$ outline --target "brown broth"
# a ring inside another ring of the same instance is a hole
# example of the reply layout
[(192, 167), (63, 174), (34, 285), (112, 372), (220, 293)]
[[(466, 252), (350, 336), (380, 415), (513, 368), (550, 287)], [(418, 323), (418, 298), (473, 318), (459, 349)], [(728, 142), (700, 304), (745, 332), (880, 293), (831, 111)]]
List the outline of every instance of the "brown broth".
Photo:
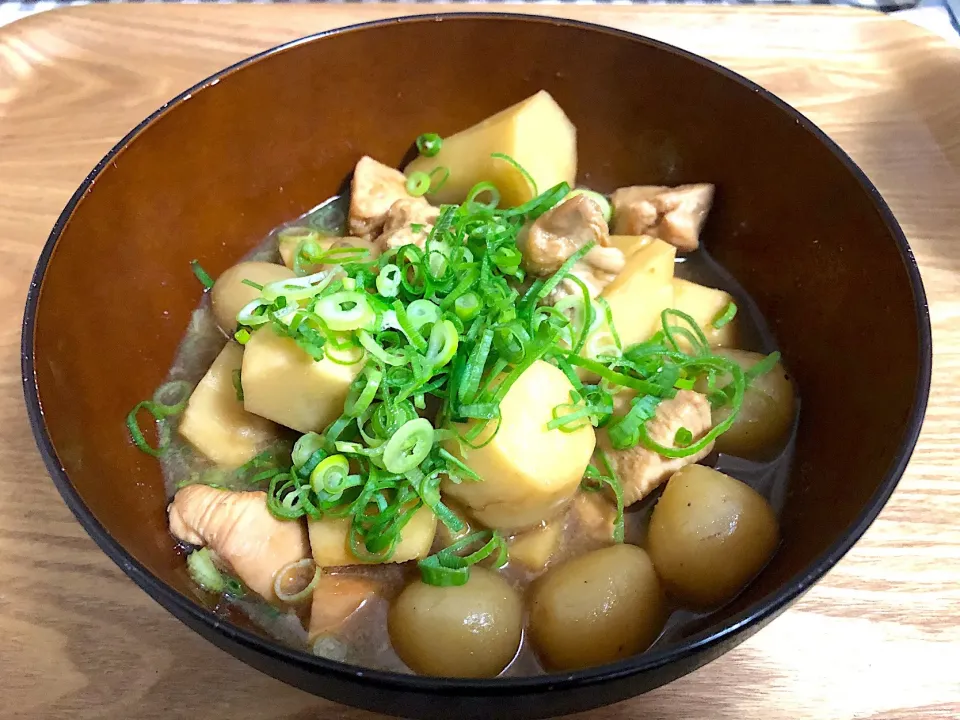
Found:
[[(411, 673), (392, 649), (387, 632), (387, 614), (390, 600), (418, 573), (414, 562), (396, 565), (364, 566), (343, 569), (338, 573), (371, 575), (376, 578), (382, 591), (351, 617), (326, 654), (335, 659), (370, 668)], [(704, 250), (677, 259), (675, 274), (679, 277), (730, 292), (738, 305), (743, 349), (768, 353), (776, 349), (774, 339), (757, 307), (734, 278), (713, 260)], [(204, 298), (194, 313), (166, 380), (184, 380), (196, 385), (228, 340), (215, 324), (208, 297)], [(759, 463), (715, 452), (701, 461), (750, 485), (768, 499), (777, 515), (782, 510), (793, 453), (795, 428), (780, 455), (772, 461)], [(244, 599), (223, 599), (221, 607), (229, 604), (246, 614), (256, 626), (286, 645), (308, 651), (305, 619), (293, 611), (280, 612), (252, 596)], [(241, 259), (280, 262), (276, 237), (285, 227), (308, 226), (332, 235), (344, 235), (346, 198), (334, 197), (293, 221), (275, 229), (256, 248)], [(171, 448), (161, 459), (168, 497), (172, 498), (180, 481), (213, 468), (212, 464), (174, 432)], [(550, 567), (606, 544), (581, 532), (573, 512), (558, 521), (564, 524), (559, 548), (550, 558)], [(643, 546), (650, 515), (659, 495), (659, 489), (627, 510), (625, 518), (626, 541)], [(670, 644), (681, 640), (696, 621), (706, 616), (677, 608), (670, 616), (654, 647)], [(526, 676), (544, 673), (529, 643), (525, 639), (512, 663), (503, 671), (502, 676)], [(518, 563), (510, 563), (500, 572), (521, 594), (541, 572), (532, 572)], [(222, 484), (232, 486), (228, 476)]]

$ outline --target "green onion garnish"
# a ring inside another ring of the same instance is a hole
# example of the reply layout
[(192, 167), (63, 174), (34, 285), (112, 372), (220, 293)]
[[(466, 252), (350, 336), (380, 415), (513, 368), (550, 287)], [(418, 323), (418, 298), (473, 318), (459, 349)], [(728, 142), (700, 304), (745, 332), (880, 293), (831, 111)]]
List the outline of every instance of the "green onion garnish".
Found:
[[(166, 422), (168, 418), (180, 414), (186, 408), (192, 388), (189, 383), (182, 381), (172, 381), (163, 385), (155, 391), (152, 399), (138, 402), (127, 416), (126, 423), (131, 439), (138, 449), (157, 458), (165, 452), (170, 442), (170, 429)], [(150, 445), (141, 429), (137, 415), (142, 410), (147, 411), (153, 418), (156, 424), (158, 440), (156, 447)]]
[(232, 381), (235, 391), (236, 397), (239, 402), (243, 402), (244, 396), (242, 385), (242, 381), (241, 368), (233, 369), (232, 376)]
[[(492, 556), (492, 568), (502, 567), (507, 562), (507, 547), (505, 539), (496, 531), (482, 531), (468, 535), (455, 543), (418, 562), (422, 580), (426, 584), (441, 586), (457, 586), (466, 584), (469, 579), (470, 567)], [(460, 553), (482, 543), (478, 549), (464, 556)]]
[(440, 152), (442, 145), (442, 139), (437, 133), (425, 133), (416, 138), (416, 145), (419, 153), (425, 157), (434, 157)]
[(601, 449), (596, 452), (605, 468), (603, 473), (593, 466), (589, 464), (581, 482), (581, 488), (589, 492), (601, 491), (605, 486), (614, 494), (617, 510), (614, 522), (613, 535), (614, 542), (619, 543), (624, 542), (625, 531), (624, 508), (624, 503), (622, 485), (613, 469), (608, 457)]
[(726, 325), (733, 320), (737, 313), (737, 305), (733, 302), (729, 302), (725, 307), (713, 320), (711, 324), (714, 329), (719, 329)]
[(195, 259), (191, 261), (191, 268), (195, 276), (201, 283), (204, 287), (205, 291), (211, 289), (215, 283), (211, 276), (208, 274), (200, 264), (198, 260)]
[(406, 182), (406, 189), (408, 194), (414, 197), (420, 197), (424, 195), (430, 190), (431, 182), (430, 176), (426, 173), (418, 171), (411, 173)]
[(205, 591), (218, 594), (224, 592), (226, 585), (225, 579), (214, 563), (208, 548), (201, 548), (189, 554), (187, 558), (187, 568), (191, 578), (199, 587)]

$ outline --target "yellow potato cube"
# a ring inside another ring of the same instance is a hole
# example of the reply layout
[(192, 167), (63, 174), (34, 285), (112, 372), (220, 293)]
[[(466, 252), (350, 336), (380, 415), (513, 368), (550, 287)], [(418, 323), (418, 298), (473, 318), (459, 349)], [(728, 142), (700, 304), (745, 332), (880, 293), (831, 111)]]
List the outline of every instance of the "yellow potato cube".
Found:
[(633, 235), (611, 235), (609, 238), (610, 245), (619, 249), (623, 252), (624, 256), (628, 259), (638, 251), (648, 246), (657, 239), (652, 236), (646, 235), (631, 236)]
[(509, 543), (509, 558), (522, 564), (530, 570), (538, 571), (545, 568), (558, 548), (561, 540), (563, 525), (559, 520), (547, 524), (543, 527), (528, 531), (513, 538)]
[[(308, 524), (310, 544), (315, 562), (321, 567), (336, 567), (371, 563), (358, 559), (351, 550), (349, 535), (351, 518), (333, 518), (325, 517), (318, 521), (310, 520)], [(388, 563), (397, 563), (425, 557), (429, 554), (437, 530), (437, 519), (432, 510), (424, 506), (417, 510), (401, 532), (401, 539)]]
[[(704, 332), (710, 345), (716, 347), (736, 347), (738, 339), (738, 321), (736, 317), (725, 325), (718, 329), (713, 327), (712, 322), (733, 300), (732, 296), (724, 291), (704, 286), (675, 277), (672, 282), (674, 294), (672, 307), (690, 315), (698, 324)], [(684, 349), (689, 349), (689, 344), (683, 341), (680, 346), (687, 345)]]
[(191, 395), (179, 426), (179, 433), (198, 450), (215, 463), (226, 468), (235, 468), (245, 463), (277, 439), (277, 427), (267, 419), (245, 412), (243, 403), (238, 400), (232, 374), (242, 366), (243, 348), (231, 342), (225, 346)]
[(624, 347), (647, 340), (660, 327), (660, 317), (663, 310), (672, 306), (674, 290), (671, 281), (673, 277), (676, 247), (656, 238), (642, 247), (628, 257), (624, 268), (600, 295), (609, 303), (614, 324)]
[(577, 166), (576, 129), (555, 100), (545, 90), (496, 114), (465, 130), (444, 138), (440, 152), (433, 157), (418, 157), (403, 170), (408, 176), (415, 171), (429, 173), (439, 167), (447, 168), (449, 176), (439, 190), (428, 195), (433, 204), (462, 202), (473, 186), (482, 181), (492, 182), (501, 193), (501, 207), (514, 207), (535, 197), (534, 188), (510, 162), (490, 156), (494, 153), (502, 153), (511, 157), (531, 175), (540, 193), (564, 180), (573, 187)]
[[(569, 403), (572, 386), (562, 371), (544, 361), (537, 361), (518, 378), (500, 403), (501, 420), (499, 429), (491, 441), (481, 448), (464, 452), (455, 440), (447, 441), (447, 449), (459, 457), (481, 477), (481, 481), (443, 482), (442, 491), (464, 504), (478, 521), (490, 528), (517, 529), (531, 527), (558, 514), (575, 494), (595, 446), (595, 434), (592, 426), (587, 425), (570, 432), (546, 428), (556, 406)], [(463, 434), (469, 429), (470, 423), (459, 428)]]
[(265, 327), (253, 333), (245, 348), (241, 375), (244, 395), (245, 410), (301, 432), (320, 431), (341, 415), (350, 384), (363, 367), (363, 360), (349, 365), (338, 364), (327, 358), (316, 362), (290, 338), (280, 336), (270, 327)]

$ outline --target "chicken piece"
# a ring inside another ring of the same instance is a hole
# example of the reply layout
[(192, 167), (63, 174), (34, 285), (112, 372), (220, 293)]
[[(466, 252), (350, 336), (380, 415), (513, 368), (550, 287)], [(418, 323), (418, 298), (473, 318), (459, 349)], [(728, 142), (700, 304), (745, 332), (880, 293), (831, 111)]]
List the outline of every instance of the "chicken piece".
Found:
[[(617, 247), (596, 245), (582, 259), (575, 263), (570, 272), (574, 276), (584, 283), (588, 290), (591, 298), (596, 298), (616, 277), (626, 264), (624, 252)], [(553, 304), (562, 297), (573, 295), (582, 295), (582, 290), (576, 282), (569, 278), (564, 278), (546, 298), (547, 304)]]
[(406, 198), (397, 201), (391, 206), (385, 218), (382, 234), (378, 237), (376, 243), (381, 251), (397, 248), (412, 243), (423, 250), (427, 239), (439, 214), (439, 209), (431, 205), (422, 198)]
[[(649, 494), (682, 467), (697, 462), (711, 452), (713, 443), (691, 456), (680, 458), (667, 458), (639, 444), (631, 448), (620, 450), (613, 449), (606, 431), (599, 431), (598, 436), (598, 446), (606, 452), (623, 488), (625, 506), (631, 505)], [(656, 415), (645, 425), (652, 439), (664, 446), (673, 447), (676, 432), (682, 427), (690, 431), (695, 441), (701, 438), (711, 429), (711, 411), (709, 401), (705, 395), (690, 390), (680, 390), (674, 398), (661, 401), (657, 407)]]
[(323, 575), (313, 592), (308, 635), (308, 640), (311, 645), (321, 636), (334, 634), (345, 624), (347, 620), (365, 605), (379, 590), (377, 583), (370, 578), (346, 575)]
[(613, 232), (617, 235), (651, 235), (668, 242), (683, 251), (692, 251), (699, 247), (699, 235), (712, 203), (715, 187), (711, 184), (693, 184), (671, 188), (663, 186), (637, 186), (620, 188), (610, 196), (613, 207)]
[(191, 485), (178, 491), (168, 509), (170, 531), (178, 539), (192, 545), (207, 546), (252, 590), (271, 603), (279, 602), (273, 589), (275, 575), (286, 565), (311, 556), (305, 528), (299, 521), (286, 521), (275, 518), (266, 507), (266, 493), (261, 491), (237, 492), (218, 489), (202, 485)]
[(518, 236), (517, 243), (523, 255), (523, 267), (534, 275), (545, 276), (555, 273), (570, 256), (589, 242), (594, 242), (601, 247), (609, 246), (609, 230), (599, 205), (583, 194), (571, 197), (542, 215), (529, 226), (524, 228)]
[(371, 238), (379, 233), (393, 204), (399, 200), (409, 200), (430, 206), (424, 198), (412, 198), (406, 190), (407, 178), (399, 171), (383, 164), (365, 155), (357, 162), (351, 184), (351, 194), (348, 225), (350, 234), (358, 237)]

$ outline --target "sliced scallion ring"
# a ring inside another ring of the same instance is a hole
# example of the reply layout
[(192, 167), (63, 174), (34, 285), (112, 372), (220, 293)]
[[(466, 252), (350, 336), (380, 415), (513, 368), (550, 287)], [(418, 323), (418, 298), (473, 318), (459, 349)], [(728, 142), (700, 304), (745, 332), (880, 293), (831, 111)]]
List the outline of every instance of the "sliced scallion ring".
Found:
[(187, 558), (187, 564), (188, 572), (195, 583), (207, 592), (216, 593), (221, 593), (226, 589), (225, 579), (214, 563), (210, 550), (206, 548), (201, 548), (191, 553)]
[(416, 467), (426, 458), (433, 446), (434, 438), (434, 429), (429, 420), (421, 417), (408, 421), (397, 430), (388, 440), (384, 450), (383, 459), (385, 468), (390, 472), (400, 474), (406, 473)]
[(455, 357), (459, 342), (459, 336), (455, 325), (450, 320), (446, 319), (435, 324), (431, 331), (428, 343), (427, 361), (435, 370), (446, 365)]
[(331, 330), (338, 331), (355, 330), (372, 327), (376, 316), (365, 294), (357, 291), (344, 290), (324, 296), (316, 303), (315, 312), (327, 325)]
[(284, 565), (278, 572), (274, 579), (273, 589), (278, 599), (286, 604), (299, 604), (311, 596), (321, 577), (322, 573), (321, 569), (310, 557)]

